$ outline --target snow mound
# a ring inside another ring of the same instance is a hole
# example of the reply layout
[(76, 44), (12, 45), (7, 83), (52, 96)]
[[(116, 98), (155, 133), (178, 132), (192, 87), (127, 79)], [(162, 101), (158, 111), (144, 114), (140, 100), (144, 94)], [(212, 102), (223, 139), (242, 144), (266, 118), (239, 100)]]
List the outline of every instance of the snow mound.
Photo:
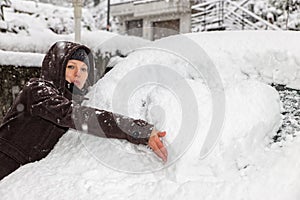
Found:
[(300, 51), (300, 46), (295, 44), (300, 42), (299, 32), (295, 32), (291, 31), (287, 32), (273, 31), (234, 31), (230, 32), (219, 32), (200, 34), (191, 34), (188, 36), (203, 48), (218, 68), (225, 84), (234, 84), (234, 82), (249, 78), (259, 80), (268, 83), (272, 83), (285, 84), (292, 88), (300, 89), (300, 60), (298, 55)]
[[(298, 189), (300, 185), (299, 177), (300, 171), (296, 169), (300, 164), (298, 157), (300, 150), (300, 141), (299, 137), (282, 148), (270, 144), (270, 139), (278, 129), (281, 120), (279, 96), (275, 89), (265, 83), (269, 81), (264, 75), (257, 77), (254, 73), (244, 74), (245, 66), (260, 66), (263, 71), (272, 66), (256, 64), (264, 62), (264, 56), (249, 60), (250, 55), (269, 55), (268, 51), (277, 52), (277, 47), (274, 43), (289, 35), (290, 43), (284, 45), (285, 52), (289, 51), (293, 55), (278, 61), (278, 66), (283, 66), (281, 62), (297, 59), (295, 52), (300, 47), (294, 47), (299, 38), (291, 33), (264, 33), (256, 34), (247, 32), (239, 33), (190, 34), (188, 36), (203, 48), (217, 68), (224, 83), (225, 99), (225, 117), (221, 136), (212, 152), (204, 160), (199, 156), (205, 140), (211, 121), (213, 109), (211, 91), (206, 81), (188, 61), (181, 56), (161, 49), (145, 48), (134, 51), (119, 63), (91, 89), (88, 95), (89, 99), (85, 104), (94, 107), (111, 110), (137, 118), (145, 119), (153, 123), (159, 128), (166, 130), (168, 134), (165, 140), (170, 156), (169, 163), (162, 164), (150, 150), (141, 145), (137, 146), (124, 141), (94, 137), (71, 130), (64, 135), (49, 156), (40, 161), (23, 166), (0, 182), (0, 193), (3, 199), (95, 199), (100, 197), (104, 199), (242, 199), (288, 199), (295, 200), (300, 197)], [(177, 142), (177, 138), (191, 136), (189, 132), (182, 133), (178, 130), (184, 119), (184, 105), (179, 96), (184, 85), (194, 95), (188, 96), (187, 103), (192, 97), (198, 106), (189, 105), (197, 115), (197, 119), (189, 118), (192, 124), (194, 119), (199, 123), (191, 141)], [(154, 81), (129, 90), (124, 86), (129, 86), (136, 81), (147, 80), (148, 75), (155, 75)], [(165, 44), (178, 45), (175, 37), (165, 38)], [(127, 96), (118, 96), (116, 92), (120, 87), (126, 89)], [(169, 77), (174, 78), (167, 85), (155, 84)], [(298, 67), (298, 63), (286, 62), (287, 67)], [(268, 35), (268, 42), (261, 43)], [(163, 70), (169, 73), (154, 73)]]

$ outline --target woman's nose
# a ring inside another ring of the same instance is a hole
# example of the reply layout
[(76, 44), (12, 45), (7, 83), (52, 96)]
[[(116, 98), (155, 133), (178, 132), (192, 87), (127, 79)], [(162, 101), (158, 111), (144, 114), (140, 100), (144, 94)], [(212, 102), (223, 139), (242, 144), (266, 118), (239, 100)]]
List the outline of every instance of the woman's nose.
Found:
[(75, 71), (75, 75), (76, 77), (80, 77), (80, 70), (76, 69)]

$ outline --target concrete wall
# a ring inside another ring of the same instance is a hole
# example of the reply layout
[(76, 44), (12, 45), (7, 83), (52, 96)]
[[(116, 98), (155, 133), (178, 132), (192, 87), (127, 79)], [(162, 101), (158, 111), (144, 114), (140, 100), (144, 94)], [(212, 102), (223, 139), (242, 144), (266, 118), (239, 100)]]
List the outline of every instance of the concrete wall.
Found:
[(126, 26), (126, 21), (136, 20), (143, 19), (143, 39), (153, 40), (153, 23), (155, 22), (172, 20), (179, 19), (180, 23), (179, 30), (174, 30), (174, 32), (181, 33), (187, 33), (191, 31), (191, 15), (190, 2), (189, 0), (173, 1), (171, 0), (167, 2), (163, 0), (156, 0), (158, 1), (153, 1), (146, 3), (135, 3), (131, 2), (116, 4), (111, 6), (111, 15), (117, 17), (119, 21), (119, 29), (122, 34), (127, 33)]
[(132, 15), (134, 12), (134, 6), (132, 2), (128, 2), (130, 3), (122, 3), (111, 5), (110, 10), (111, 8), (110, 13), (112, 16), (116, 16), (119, 17), (117, 16)]
[(172, 0), (168, 1), (162, 0), (160, 1), (154, 1), (146, 3), (140, 3), (134, 4), (134, 16), (138, 17), (145, 16), (149, 16), (165, 14), (180, 13), (190, 12), (190, 5), (189, 0), (174, 1)]

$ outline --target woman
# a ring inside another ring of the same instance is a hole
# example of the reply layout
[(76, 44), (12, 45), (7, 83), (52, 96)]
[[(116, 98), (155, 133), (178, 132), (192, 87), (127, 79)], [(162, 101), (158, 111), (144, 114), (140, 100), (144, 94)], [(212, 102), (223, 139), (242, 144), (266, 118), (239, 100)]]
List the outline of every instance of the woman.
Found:
[(24, 87), (14, 102), (4, 119), (3, 123), (0, 128), (0, 180), (24, 164), (40, 160), (48, 155), (63, 134), (71, 128), (102, 137), (125, 139), (132, 143), (149, 145), (154, 151), (163, 161), (167, 161), (167, 152), (159, 137), (165, 137), (165, 132), (156, 131), (153, 126), (142, 120), (136, 120), (120, 115), (103, 110), (99, 110), (81, 105), (88, 87), (94, 84), (94, 61), (90, 49), (83, 45), (70, 42), (57, 42), (50, 48), (43, 61), (41, 72), (41, 78), (35, 78), (30, 80)]

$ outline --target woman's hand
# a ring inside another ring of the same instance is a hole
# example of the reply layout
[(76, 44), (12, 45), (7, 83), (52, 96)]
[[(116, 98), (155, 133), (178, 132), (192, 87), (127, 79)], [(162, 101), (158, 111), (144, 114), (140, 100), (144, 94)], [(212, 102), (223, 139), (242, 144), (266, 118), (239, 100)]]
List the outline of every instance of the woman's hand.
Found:
[(158, 156), (165, 162), (167, 161), (167, 157), (168, 155), (167, 151), (162, 142), (160, 139), (160, 138), (165, 136), (166, 134), (166, 132), (160, 132), (154, 129), (152, 131), (149, 139), (148, 144), (150, 147), (156, 154)]

